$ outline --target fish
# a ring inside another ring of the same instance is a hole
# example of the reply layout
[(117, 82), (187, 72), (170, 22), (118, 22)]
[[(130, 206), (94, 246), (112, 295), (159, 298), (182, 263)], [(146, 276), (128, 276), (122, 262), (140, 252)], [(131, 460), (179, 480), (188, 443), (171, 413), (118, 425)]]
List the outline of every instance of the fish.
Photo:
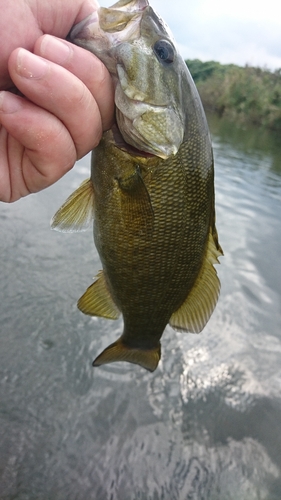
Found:
[(120, 0), (108, 9), (103, 7), (73, 27), (68, 39), (95, 54), (107, 67), (114, 81), (116, 117), (113, 127), (104, 132), (99, 145), (92, 151), (91, 176), (66, 201), (53, 217), (52, 228), (63, 232), (84, 230), (94, 221), (94, 240), (103, 268), (78, 302), (78, 307), (84, 314), (115, 320), (122, 314), (124, 326), (122, 335), (95, 358), (93, 366), (122, 361), (137, 364), (151, 372), (156, 369), (161, 357), (160, 339), (167, 325), (180, 332), (200, 333), (207, 323), (216, 305), (220, 291), (220, 282), (214, 265), (223, 252), (218, 240), (215, 219), (214, 168), (212, 145), (207, 122), (199, 95), (185, 62), (181, 56), (168, 26), (145, 0)]

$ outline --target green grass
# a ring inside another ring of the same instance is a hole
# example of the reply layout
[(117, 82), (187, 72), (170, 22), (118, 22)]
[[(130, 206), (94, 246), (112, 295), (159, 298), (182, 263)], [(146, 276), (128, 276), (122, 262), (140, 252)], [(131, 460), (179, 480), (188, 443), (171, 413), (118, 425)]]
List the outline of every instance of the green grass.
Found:
[(244, 123), (251, 123), (273, 129), (277, 130), (281, 130), (281, 69), (274, 72), (264, 69), (247, 66), (243, 67), (232, 65), (223, 65), (215, 61), (203, 62), (197, 60), (187, 60), (186, 62), (195, 82), (205, 108), (211, 110), (218, 112), (221, 116), (225, 115)]

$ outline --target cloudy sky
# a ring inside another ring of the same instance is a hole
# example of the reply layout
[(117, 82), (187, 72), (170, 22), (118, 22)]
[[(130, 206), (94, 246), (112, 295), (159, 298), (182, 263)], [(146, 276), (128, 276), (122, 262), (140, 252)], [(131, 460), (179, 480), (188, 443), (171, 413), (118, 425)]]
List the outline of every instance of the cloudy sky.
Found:
[[(189, 59), (199, 58), (204, 61), (215, 60), (224, 63), (235, 63), (243, 66), (247, 64), (274, 69), (281, 68), (281, 5), (278, 0), (237, 0), (231, 2), (224, 0), (150, 0), (151, 5), (164, 19), (172, 31), (184, 58)], [(115, 1), (99, 0), (102, 7), (111, 5)]]

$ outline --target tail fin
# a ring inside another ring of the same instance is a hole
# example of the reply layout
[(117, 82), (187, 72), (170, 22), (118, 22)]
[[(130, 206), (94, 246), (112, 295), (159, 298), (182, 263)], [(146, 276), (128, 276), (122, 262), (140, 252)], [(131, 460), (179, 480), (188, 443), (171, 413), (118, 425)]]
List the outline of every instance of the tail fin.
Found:
[(98, 366), (119, 361), (124, 361), (140, 365), (141, 366), (151, 372), (153, 372), (157, 368), (159, 361), (161, 357), (161, 349), (160, 344), (154, 349), (147, 350), (132, 348), (129, 347), (124, 344), (121, 338), (106, 348), (93, 362), (93, 366)]

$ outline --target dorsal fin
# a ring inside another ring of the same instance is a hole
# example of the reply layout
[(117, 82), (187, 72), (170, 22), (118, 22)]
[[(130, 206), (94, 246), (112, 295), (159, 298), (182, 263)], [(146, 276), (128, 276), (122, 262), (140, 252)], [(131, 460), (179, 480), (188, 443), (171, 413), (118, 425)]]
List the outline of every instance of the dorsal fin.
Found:
[(51, 228), (58, 231), (67, 232), (75, 232), (87, 230), (93, 218), (94, 212), (94, 196), (93, 185), (91, 179), (87, 179), (70, 195), (53, 217), (51, 221)]
[(113, 300), (108, 289), (103, 271), (99, 271), (95, 281), (86, 291), (79, 300), (77, 304), (78, 308), (85, 314), (92, 316), (98, 316), (110, 319), (116, 319), (120, 316), (120, 312)]
[(202, 267), (193, 287), (187, 298), (178, 310), (174, 312), (170, 319), (169, 323), (175, 330), (198, 333), (202, 330), (208, 321), (216, 305), (219, 296), (220, 288), (220, 282), (213, 264), (219, 263), (218, 257), (222, 255), (222, 251), (217, 247), (213, 237), (212, 229), (209, 234), (208, 246)]
[(128, 362), (139, 365), (151, 372), (153, 372), (157, 368), (159, 361), (161, 357), (161, 351), (160, 342), (156, 348), (147, 350), (132, 348), (123, 343), (121, 336), (117, 341), (107, 347), (93, 362), (93, 366), (98, 366), (115, 362), (122, 361)]

